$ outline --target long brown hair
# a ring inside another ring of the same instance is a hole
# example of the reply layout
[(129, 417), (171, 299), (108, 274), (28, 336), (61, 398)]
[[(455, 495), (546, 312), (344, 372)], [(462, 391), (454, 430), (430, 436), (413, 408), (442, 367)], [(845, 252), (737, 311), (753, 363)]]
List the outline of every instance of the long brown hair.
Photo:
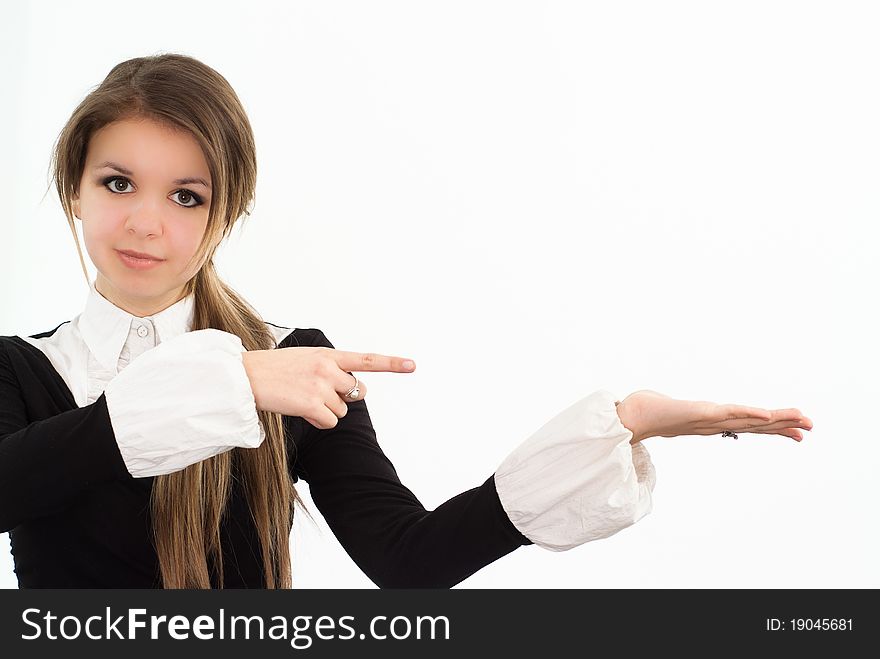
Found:
[[(194, 294), (194, 316), (192, 330), (214, 328), (240, 336), (246, 350), (275, 348), (274, 337), (256, 311), (217, 275), (212, 259), (220, 242), (227, 237), (239, 217), (250, 214), (249, 206), (254, 197), (257, 168), (254, 136), (248, 119), (235, 91), (221, 74), (198, 60), (181, 54), (162, 54), (130, 59), (114, 66), (105, 79), (84, 98), (61, 131), (53, 149), (51, 172), (76, 245), (87, 284), (89, 279), (74, 223), (73, 198), (78, 192), (92, 133), (113, 122), (130, 118), (146, 118), (191, 134), (199, 142), (210, 170), (213, 191), (205, 234), (192, 260), (204, 264), (185, 286), (185, 295)], [(266, 588), (292, 588), (289, 540), (296, 503), (307, 512), (289, 475), (281, 414), (257, 411), (267, 439), (256, 449), (236, 448), (174, 472), (154, 477), (150, 502), (154, 539), (164, 588), (211, 588), (208, 558), (212, 558), (219, 583), (223, 588), (223, 565), (219, 531), (234, 478), (241, 480), (260, 541)]]

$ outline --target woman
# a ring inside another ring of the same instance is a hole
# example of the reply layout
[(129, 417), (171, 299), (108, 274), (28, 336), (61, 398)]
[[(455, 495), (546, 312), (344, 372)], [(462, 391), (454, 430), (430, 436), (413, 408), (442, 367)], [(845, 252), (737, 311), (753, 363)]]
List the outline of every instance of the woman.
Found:
[(607, 391), (597, 391), (557, 415), (515, 449), (485, 482), (428, 512), (403, 484), (377, 442), (364, 399), (367, 388), (352, 371), (412, 372), (416, 366), (399, 357), (338, 351), (319, 329), (293, 329), (268, 323), (218, 277), (211, 258), (252, 201), (256, 178), (256, 156), (251, 126), (233, 89), (219, 73), (191, 57), (168, 54), (120, 62), (74, 111), (55, 144), (54, 181), (89, 282), (74, 223), (80, 220), (86, 249), (98, 273), (81, 314), (50, 331), (26, 337), (0, 337), (0, 531), (9, 531), (20, 587), (292, 587), (289, 538), (298, 497), (294, 483), (306, 479), (316, 504), (348, 554), (376, 584), (397, 587), (449, 587), (523, 544), (558, 551), (613, 534), (650, 512), (655, 471), (642, 441), (648, 437), (744, 431), (783, 435), (799, 440), (812, 423), (798, 412), (676, 400), (643, 390), (619, 402)]

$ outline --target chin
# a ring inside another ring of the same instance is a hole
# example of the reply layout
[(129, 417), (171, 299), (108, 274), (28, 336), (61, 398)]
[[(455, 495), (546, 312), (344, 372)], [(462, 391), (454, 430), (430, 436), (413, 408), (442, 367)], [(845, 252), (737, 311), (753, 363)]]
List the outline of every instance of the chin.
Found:
[(165, 277), (158, 277), (152, 271), (141, 271), (129, 270), (122, 265), (111, 270), (104, 270), (103, 273), (112, 272), (112, 276), (103, 275), (104, 280), (111, 286), (119, 292), (134, 296), (145, 297), (154, 297), (160, 295), (174, 287), (172, 282), (167, 281)]

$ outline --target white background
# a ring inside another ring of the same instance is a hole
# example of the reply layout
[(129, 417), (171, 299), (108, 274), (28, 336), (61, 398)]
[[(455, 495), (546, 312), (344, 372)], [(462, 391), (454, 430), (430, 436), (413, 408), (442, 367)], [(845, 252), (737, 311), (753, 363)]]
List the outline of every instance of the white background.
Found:
[[(47, 172), (52, 144), (77, 103), (122, 59), (177, 51), (199, 58), (230, 80), (250, 116), (258, 144), (259, 180), (254, 214), (221, 250), (221, 274), (275, 325), (321, 328), (339, 349), (412, 356), (419, 366), (414, 374), (366, 374), (369, 409), (381, 444), (403, 479), (429, 509), (485, 480), (514, 447), (566, 406), (602, 387), (621, 397), (645, 387), (679, 398), (802, 410), (815, 424), (802, 443), (771, 435), (654, 438), (645, 441), (658, 472), (652, 514), (615, 535), (560, 554), (525, 546), (463, 581), (459, 588), (880, 587), (877, 470), (877, 252), (880, 211), (880, 12), (872, 2), (332, 2), (154, 2), (35, 2), (6, 4), (0, 34), (2, 237), (0, 241), (0, 334), (35, 335), (79, 314), (88, 295), (75, 247)], [(292, 536), (295, 587), (373, 587), (326, 528), (300, 516)], [(6, 533), (0, 555), (0, 586), (17, 586)]]

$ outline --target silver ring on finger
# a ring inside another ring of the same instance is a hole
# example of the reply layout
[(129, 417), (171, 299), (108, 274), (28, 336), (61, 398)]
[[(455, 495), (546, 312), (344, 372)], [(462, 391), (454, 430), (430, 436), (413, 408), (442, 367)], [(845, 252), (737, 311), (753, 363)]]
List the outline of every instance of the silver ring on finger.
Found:
[(721, 437), (733, 437), (734, 439), (738, 439), (738, 437), (736, 433), (732, 431), (726, 430), (722, 433)]
[(356, 400), (359, 398), (360, 392), (358, 385), (360, 384), (356, 376), (349, 372), (355, 379), (355, 385), (346, 393), (346, 397), (352, 400)]

